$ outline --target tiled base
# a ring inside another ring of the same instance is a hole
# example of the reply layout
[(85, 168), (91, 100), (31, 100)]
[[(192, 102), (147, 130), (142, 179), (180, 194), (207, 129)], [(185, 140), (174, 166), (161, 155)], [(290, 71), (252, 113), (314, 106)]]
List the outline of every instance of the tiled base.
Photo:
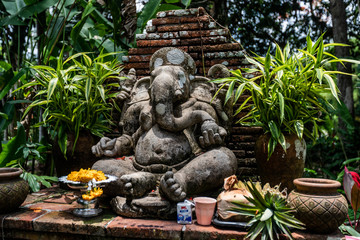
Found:
[[(53, 240), (75, 239), (181, 239), (243, 239), (246, 233), (237, 230), (223, 229), (218, 229), (213, 226), (204, 227), (196, 224), (188, 225), (179, 225), (175, 221), (170, 221), (147, 219), (135, 219), (125, 218), (115, 215), (108, 206), (104, 206), (104, 213), (100, 216), (88, 219), (76, 217), (71, 214), (71, 210), (79, 206), (76, 201), (77, 193), (56, 188), (42, 190), (38, 193), (29, 195), (25, 202), (18, 211), (0, 216), (0, 237), (7, 239), (15, 238), (18, 239), (55, 239)], [(294, 232), (292, 236), (296, 239), (319, 240), (329, 240), (342, 239), (343, 235), (339, 232), (329, 235), (316, 235), (303, 232)]]

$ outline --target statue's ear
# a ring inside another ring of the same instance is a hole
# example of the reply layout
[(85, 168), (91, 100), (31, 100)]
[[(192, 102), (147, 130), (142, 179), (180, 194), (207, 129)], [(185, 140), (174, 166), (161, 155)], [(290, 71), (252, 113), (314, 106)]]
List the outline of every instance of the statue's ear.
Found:
[(210, 103), (215, 93), (216, 89), (216, 87), (214, 83), (210, 82), (209, 78), (199, 76), (195, 76), (193, 80), (190, 81), (190, 95), (191, 97), (204, 102)]
[(150, 77), (148, 76), (149, 77), (144, 77), (138, 80), (135, 84), (131, 92), (131, 102), (128, 104), (132, 104), (137, 102), (149, 100), (150, 98), (149, 91), (148, 91), (150, 87)]
[(215, 64), (209, 69), (208, 73), (208, 77), (213, 80), (214, 79), (221, 78), (225, 78), (230, 77), (230, 72), (228, 68), (225, 65), (221, 64)]

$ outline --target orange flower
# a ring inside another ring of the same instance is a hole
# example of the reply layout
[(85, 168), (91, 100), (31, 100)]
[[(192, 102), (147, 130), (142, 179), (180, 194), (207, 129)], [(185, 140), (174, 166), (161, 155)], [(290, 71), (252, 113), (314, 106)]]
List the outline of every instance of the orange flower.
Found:
[(86, 183), (94, 179), (97, 181), (101, 181), (106, 179), (106, 178), (105, 174), (101, 171), (94, 170), (90, 169), (90, 168), (86, 170), (81, 168), (79, 171), (72, 171), (67, 177), (67, 179), (73, 181)]

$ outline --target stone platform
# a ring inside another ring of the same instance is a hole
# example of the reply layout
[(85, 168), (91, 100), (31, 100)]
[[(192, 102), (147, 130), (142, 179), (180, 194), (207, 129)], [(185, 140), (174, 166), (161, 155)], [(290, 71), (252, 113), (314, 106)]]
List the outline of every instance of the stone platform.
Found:
[[(59, 239), (63, 240), (68, 239), (243, 239), (246, 233), (235, 229), (220, 229), (213, 226), (203, 227), (195, 223), (190, 225), (180, 225), (175, 221), (170, 221), (147, 219), (133, 219), (125, 218), (115, 215), (109, 207), (108, 202), (103, 200), (99, 207), (104, 208), (104, 213), (100, 216), (88, 219), (76, 217), (71, 213), (72, 209), (79, 207), (76, 201), (79, 194), (78, 192), (64, 190), (54, 186), (53, 188), (45, 189), (37, 193), (29, 194), (26, 200), (18, 211), (0, 216), (0, 239)], [(292, 234), (295, 239), (319, 240), (326, 240), (344, 239), (344, 236), (339, 232), (329, 235), (315, 235), (299, 231)], [(283, 237), (280, 239), (287, 239)]]

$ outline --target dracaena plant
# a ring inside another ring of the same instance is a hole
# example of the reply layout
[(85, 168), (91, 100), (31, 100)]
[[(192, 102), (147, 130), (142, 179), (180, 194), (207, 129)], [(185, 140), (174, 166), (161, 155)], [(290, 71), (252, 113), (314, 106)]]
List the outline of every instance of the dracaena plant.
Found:
[[(249, 96), (236, 111), (235, 115), (243, 111), (247, 113), (237, 122), (241, 124), (251, 126), (260, 126), (264, 129), (265, 133), (270, 133), (271, 137), (268, 144), (268, 158), (271, 156), (277, 144), (280, 144), (286, 153), (286, 142), (284, 134), (296, 134), (301, 140), (304, 135), (314, 140), (318, 134), (317, 122), (320, 120), (319, 113), (321, 112), (325, 113), (325, 105), (332, 107), (328, 101), (328, 96), (331, 95), (338, 101), (338, 89), (335, 82), (336, 78), (336, 74), (346, 74), (341, 72), (327, 70), (327, 66), (335, 62), (350, 61), (358, 63), (360, 62), (343, 59), (339, 59), (326, 51), (329, 47), (345, 45), (336, 43), (324, 44), (322, 36), (314, 43), (308, 34), (306, 48), (291, 52), (290, 48), (288, 44), (282, 49), (276, 43), (276, 50), (275, 55), (271, 55), (269, 50), (265, 57), (255, 56), (254, 58), (246, 56), (248, 62), (252, 64), (255, 68), (247, 68), (231, 71), (233, 76), (228, 78), (214, 80), (214, 82), (223, 83), (223, 86), (228, 85), (228, 89), (225, 101), (229, 100), (234, 93), (235, 99), (234, 103), (236, 103), (241, 95), (246, 91), (251, 94)], [(253, 77), (247, 78), (243, 73)], [(313, 130), (307, 128), (312, 125)]]
[[(111, 121), (111, 110), (115, 102), (111, 100), (114, 98), (116, 93), (112, 93), (110, 89), (119, 87), (119, 73), (122, 68), (116, 60), (110, 61), (106, 59), (117, 53), (113, 53), (101, 54), (92, 60), (89, 53), (79, 53), (71, 56), (64, 61), (62, 52), (58, 59), (56, 68), (40, 65), (31, 67), (35, 74), (35, 80), (21, 87), (25, 88), (37, 86), (38, 91), (35, 99), (25, 111), (24, 116), (29, 112), (31, 108), (38, 106), (44, 109), (43, 116), (43, 121), (36, 126), (47, 124), (56, 132), (59, 146), (65, 157), (67, 150), (67, 134), (75, 134), (74, 147), (75, 148), (80, 131), (86, 130), (97, 136), (102, 136), (104, 132), (108, 131)], [(113, 78), (117, 81), (108, 81)]]
[(229, 210), (232, 212), (253, 217), (248, 223), (250, 227), (246, 236), (252, 240), (256, 239), (259, 234), (261, 234), (261, 240), (272, 239), (279, 239), (279, 234), (284, 234), (291, 239), (293, 239), (289, 228), (304, 229), (304, 224), (302, 223), (293, 216), (294, 210), (290, 207), (288, 205), (285, 195), (276, 187), (272, 188), (268, 186), (267, 188), (259, 189), (254, 183), (250, 182), (246, 186), (251, 195), (250, 197), (244, 196), (249, 202), (249, 204), (245, 204), (240, 202), (234, 201), (232, 203), (237, 206)]

